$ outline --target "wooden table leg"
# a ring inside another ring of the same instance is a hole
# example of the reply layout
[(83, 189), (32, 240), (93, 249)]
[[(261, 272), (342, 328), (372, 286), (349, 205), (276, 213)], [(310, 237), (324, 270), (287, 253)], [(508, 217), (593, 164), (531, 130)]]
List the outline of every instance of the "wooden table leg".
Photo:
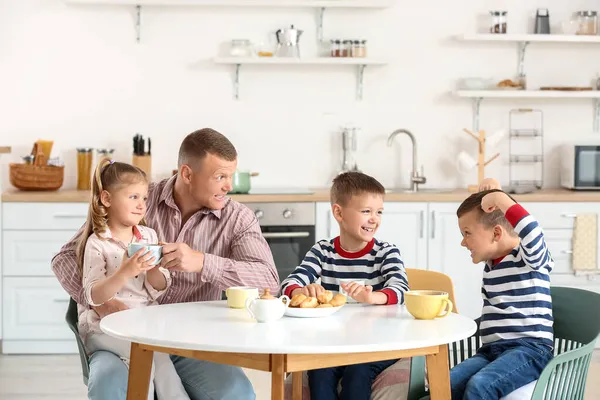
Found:
[(127, 400), (147, 400), (150, 381), (153, 358), (153, 351), (140, 348), (139, 344), (135, 343), (131, 343), (130, 363), (128, 385), (127, 396)]
[(431, 400), (446, 400), (451, 399), (449, 366), (448, 359), (448, 345), (440, 345), (438, 354), (431, 354), (426, 356), (426, 360)]
[(293, 372), (292, 375), (292, 400), (302, 400), (303, 390), (303, 372)]
[(272, 354), (271, 357), (272, 384), (271, 391), (271, 400), (284, 400), (284, 395), (285, 359), (283, 354)]

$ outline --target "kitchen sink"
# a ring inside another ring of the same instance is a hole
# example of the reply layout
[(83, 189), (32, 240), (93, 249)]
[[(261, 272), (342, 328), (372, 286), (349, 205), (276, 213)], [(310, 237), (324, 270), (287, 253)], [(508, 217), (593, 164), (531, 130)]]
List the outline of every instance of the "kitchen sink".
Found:
[(416, 191), (412, 191), (407, 188), (390, 188), (385, 191), (387, 193), (416, 194), (420, 194), (418, 193), (424, 194), (449, 193), (455, 190), (450, 188), (420, 188)]

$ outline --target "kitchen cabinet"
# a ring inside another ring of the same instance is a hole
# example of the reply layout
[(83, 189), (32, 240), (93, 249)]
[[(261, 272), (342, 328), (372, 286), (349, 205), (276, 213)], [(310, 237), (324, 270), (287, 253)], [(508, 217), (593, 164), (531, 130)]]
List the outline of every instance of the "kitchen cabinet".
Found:
[(69, 329), (65, 321), (69, 295), (63, 290), (51, 269), (51, 260), (64, 244), (73, 237), (86, 220), (88, 207), (86, 203), (32, 203), (2, 203), (2, 254), (0, 258), (2, 263), (2, 311), (3, 353), (34, 353), (38, 354), (65, 353), (74, 353), (78, 351), (73, 333)]

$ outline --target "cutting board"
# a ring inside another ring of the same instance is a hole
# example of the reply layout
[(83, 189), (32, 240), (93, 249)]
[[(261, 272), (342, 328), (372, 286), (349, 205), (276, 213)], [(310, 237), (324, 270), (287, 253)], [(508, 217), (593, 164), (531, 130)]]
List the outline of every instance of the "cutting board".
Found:
[(566, 87), (541, 87), (540, 90), (549, 91), (590, 91), (594, 89), (591, 87), (570, 87), (564, 86)]

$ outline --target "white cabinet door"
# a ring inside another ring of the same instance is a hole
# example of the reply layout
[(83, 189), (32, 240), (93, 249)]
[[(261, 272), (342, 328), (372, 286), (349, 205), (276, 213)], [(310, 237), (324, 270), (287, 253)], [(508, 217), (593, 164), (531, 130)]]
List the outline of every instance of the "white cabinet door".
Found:
[(73, 339), (73, 334), (69, 329), (65, 321), (65, 317), (68, 306), (69, 296), (62, 288), (56, 278), (52, 277), (43, 278), (33, 277), (20, 278), (7, 277), (3, 279), (4, 292), (3, 297), (4, 318), (3, 323), (3, 340), (56, 340)]
[(429, 203), (428, 256), (428, 269), (440, 272), (450, 276), (454, 285), (456, 306), (461, 314), (476, 318), (481, 315), (482, 301), (481, 288), (484, 263), (473, 264), (469, 251), (461, 246), (462, 236), (458, 224), (458, 219), (456, 215), (456, 211), (460, 203)]
[[(405, 267), (425, 269), (427, 264), (427, 242), (426, 233), (427, 223), (426, 219), (427, 211), (427, 203), (411, 203), (389, 202), (384, 205), (385, 209), (380, 227), (375, 236), (378, 240), (395, 244), (400, 250)], [(317, 203), (316, 233), (317, 239), (329, 239), (339, 235), (339, 227), (332, 214), (329, 203)]]
[(2, 203), (3, 213), (2, 228), (5, 230), (63, 230), (76, 231), (83, 226), (86, 221), (89, 207), (87, 203), (27, 203)]
[(54, 276), (51, 269), (51, 259), (57, 254), (61, 247), (71, 239), (76, 233), (76, 231), (3, 231), (2, 241), (3, 245), (2, 261), (3, 263), (3, 276)]

